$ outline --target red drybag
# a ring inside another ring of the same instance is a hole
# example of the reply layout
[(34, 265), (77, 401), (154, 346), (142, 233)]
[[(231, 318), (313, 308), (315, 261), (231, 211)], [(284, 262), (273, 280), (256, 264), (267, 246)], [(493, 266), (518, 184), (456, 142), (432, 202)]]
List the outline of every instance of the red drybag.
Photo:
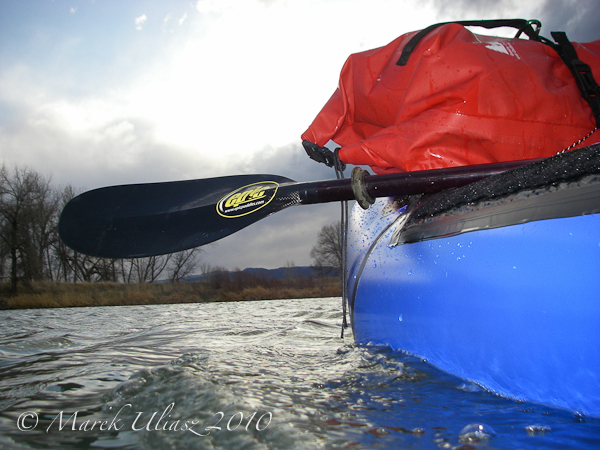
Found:
[[(595, 114), (581, 84), (595, 84), (587, 94), (598, 104), (598, 87), (590, 73), (600, 74), (600, 40), (585, 44), (570, 43), (562, 32), (567, 48), (538, 37), (530, 22), (518, 19), (528, 27), (530, 39), (493, 37), (474, 34), (463, 26), (475, 24), (467, 22), (438, 24), (421, 31), (405, 34), (384, 47), (350, 55), (342, 69), (339, 87), (301, 138), (322, 147), (331, 140), (341, 146), (339, 157), (343, 162), (356, 165), (370, 165), (376, 173), (420, 170), (552, 156), (584, 138), (597, 128)], [(577, 79), (579, 68), (567, 63), (573, 59), (588, 64), (588, 73), (583, 75), (583, 81)], [(600, 131), (585, 142), (599, 141)]]

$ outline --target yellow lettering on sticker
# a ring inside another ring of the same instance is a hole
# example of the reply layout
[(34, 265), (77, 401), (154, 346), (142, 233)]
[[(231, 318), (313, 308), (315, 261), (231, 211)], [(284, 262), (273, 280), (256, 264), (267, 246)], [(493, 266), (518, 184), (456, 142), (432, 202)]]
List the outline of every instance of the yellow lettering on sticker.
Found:
[(258, 186), (258, 187), (239, 193), (232, 195), (225, 203), (225, 208), (235, 208), (241, 204), (249, 202), (258, 200), (266, 196), (265, 191), (268, 188), (265, 186)]

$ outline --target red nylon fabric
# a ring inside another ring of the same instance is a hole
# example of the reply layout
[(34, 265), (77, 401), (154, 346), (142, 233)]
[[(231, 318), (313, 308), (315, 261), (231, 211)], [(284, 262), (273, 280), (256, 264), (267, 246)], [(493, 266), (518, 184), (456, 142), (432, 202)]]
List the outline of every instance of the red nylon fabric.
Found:
[[(551, 156), (576, 142), (595, 128), (595, 121), (591, 109), (582, 97), (573, 75), (553, 49), (547, 45), (526, 39), (511, 39), (477, 35), (458, 24), (447, 24), (434, 29), (419, 42), (405, 66), (395, 65), (405, 45), (415, 33), (407, 33), (383, 47), (351, 55), (343, 67), (338, 88), (301, 138), (322, 146), (331, 140), (341, 146), (340, 159), (345, 163), (370, 166), (377, 173), (421, 170)], [(584, 44), (573, 43), (579, 58), (590, 66), (597, 80), (600, 73), (600, 40)], [(600, 132), (596, 132), (586, 143), (600, 141)]]

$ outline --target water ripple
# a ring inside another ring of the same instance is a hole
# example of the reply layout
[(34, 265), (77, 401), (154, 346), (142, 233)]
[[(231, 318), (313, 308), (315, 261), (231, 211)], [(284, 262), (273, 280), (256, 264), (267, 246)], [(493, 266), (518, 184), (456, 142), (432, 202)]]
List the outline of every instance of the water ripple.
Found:
[[(485, 448), (597, 448), (600, 422), (537, 406), (504, 400), (436, 370), (419, 359), (383, 348), (355, 346), (349, 329), (341, 340), (339, 298), (278, 301), (19, 311), (8, 311), (0, 330), (0, 448), (222, 449), (409, 448), (430, 449), (478, 446)], [(30, 413), (38, 414), (36, 430), (18, 430), (19, 419)], [(59, 420), (67, 421), (60, 431)]]

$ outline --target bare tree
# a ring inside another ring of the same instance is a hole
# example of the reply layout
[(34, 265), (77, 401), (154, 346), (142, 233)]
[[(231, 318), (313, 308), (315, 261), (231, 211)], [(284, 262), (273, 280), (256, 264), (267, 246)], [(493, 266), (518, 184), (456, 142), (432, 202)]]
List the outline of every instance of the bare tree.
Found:
[[(66, 282), (72, 281), (74, 283), (80, 280), (77, 273), (78, 261), (77, 255), (73, 250), (66, 246), (62, 240), (58, 236), (58, 231), (56, 228), (57, 238), (54, 242), (53, 249), (53, 256), (54, 276), (56, 280), (62, 280)], [(74, 198), (77, 194), (76, 190), (71, 185), (67, 185), (60, 193), (59, 208), (62, 212), (62, 210), (70, 200)]]
[(342, 262), (342, 248), (343, 242), (340, 221), (325, 226), (318, 232), (317, 243), (311, 250), (310, 255), (314, 262), (313, 267), (323, 276), (333, 269), (341, 272)]
[(212, 270), (212, 266), (208, 263), (205, 261), (201, 263), (200, 262), (199, 268), (201, 275), (204, 280), (208, 279), (208, 275), (210, 274)]
[(171, 259), (171, 263), (168, 271), (170, 280), (173, 282), (178, 282), (183, 278), (193, 273), (197, 269), (202, 251), (200, 248), (193, 248), (191, 249), (175, 253)]
[(31, 220), (29, 237), (30, 241), (31, 253), (28, 259), (33, 266), (30, 277), (34, 280), (39, 280), (46, 279), (53, 280), (52, 263), (52, 249), (58, 239), (57, 229), (60, 210), (60, 195), (57, 190), (51, 187), (49, 179), (45, 180), (40, 176), (36, 188), (36, 194), (33, 199)]
[(131, 264), (131, 269), (130, 273), (133, 274), (133, 278), (130, 279), (129, 282), (134, 281), (141, 283), (152, 283), (158, 280), (166, 268), (174, 254), (166, 254), (168, 255), (155, 256), (140, 258), (134, 258), (127, 261)]
[(295, 269), (296, 265), (295, 265), (294, 261), (288, 260), (286, 260), (286, 266), (284, 270), (286, 280), (293, 280), (295, 276)]
[(8, 257), (9, 261), (9, 276), (11, 284), (10, 291), (13, 295), (17, 293), (17, 287), (19, 271), (19, 257), (23, 247), (26, 242), (24, 229), (27, 219), (28, 212), (27, 208), (30, 201), (32, 187), (31, 179), (19, 170), (15, 169), (14, 176), (11, 176), (4, 165), (0, 170), (0, 238), (5, 248), (5, 253)]
[(209, 286), (213, 289), (221, 289), (229, 286), (230, 282), (230, 274), (228, 270), (220, 266), (210, 268), (211, 271), (205, 276), (205, 281), (208, 281)]
[(45, 178), (30, 169), (16, 167), (11, 174), (4, 165), (0, 170), (0, 244), (4, 246), (3, 254), (8, 256), (11, 286), (10, 290), (12, 294), (16, 294), (19, 279), (26, 281), (43, 279), (46, 275), (48, 249), (55, 236), (54, 230), (58, 212), (58, 198), (50, 185), (50, 180)]

